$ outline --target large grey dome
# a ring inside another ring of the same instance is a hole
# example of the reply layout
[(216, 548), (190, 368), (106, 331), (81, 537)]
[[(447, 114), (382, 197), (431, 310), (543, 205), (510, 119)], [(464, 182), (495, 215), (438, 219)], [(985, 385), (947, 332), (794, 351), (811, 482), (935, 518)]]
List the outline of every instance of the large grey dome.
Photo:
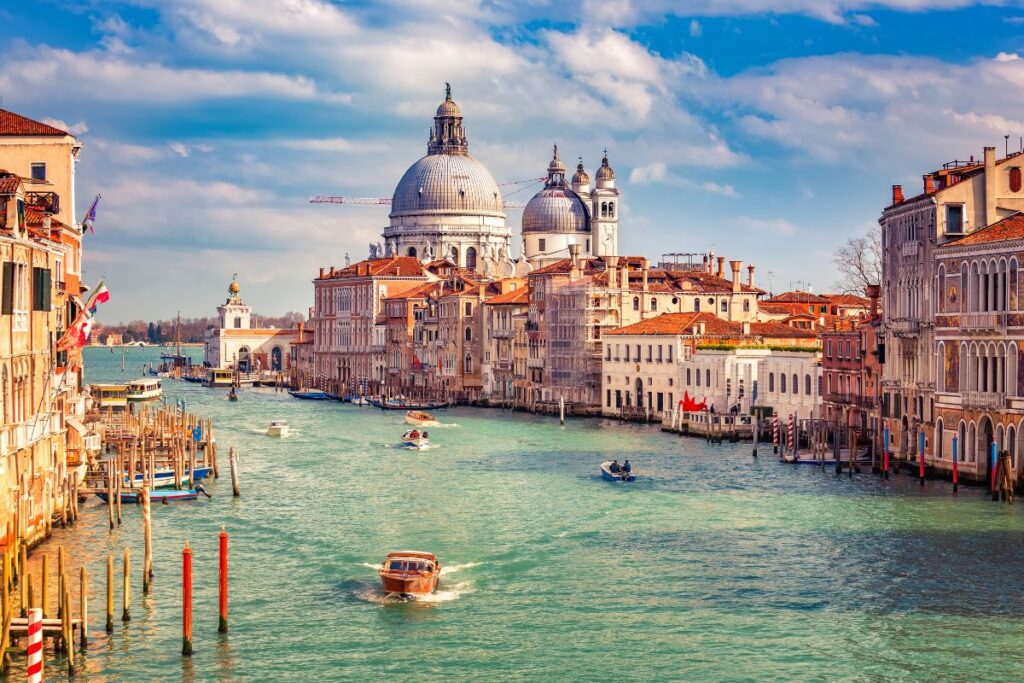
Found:
[(591, 229), (588, 212), (581, 198), (572, 190), (564, 185), (547, 187), (539, 192), (529, 201), (524, 210), (522, 220), (522, 233), (590, 233)]
[(467, 154), (429, 154), (416, 162), (408, 169), (396, 187), (392, 200), (391, 217), (427, 214), (487, 215), (504, 218), (503, 200), (496, 182), (483, 164)]

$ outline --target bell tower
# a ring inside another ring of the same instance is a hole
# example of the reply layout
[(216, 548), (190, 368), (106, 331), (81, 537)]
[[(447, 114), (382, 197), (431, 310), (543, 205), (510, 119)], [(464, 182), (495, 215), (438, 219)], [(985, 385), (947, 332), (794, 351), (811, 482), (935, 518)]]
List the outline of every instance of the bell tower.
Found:
[(618, 256), (618, 227), (619, 205), (619, 191), (615, 186), (615, 179), (614, 170), (610, 167), (606, 149), (595, 177), (596, 181), (595, 187), (591, 194), (591, 218), (593, 227), (594, 243), (594, 256)]
[(244, 303), (240, 296), (240, 286), (237, 280), (237, 274), (235, 274), (228, 288), (228, 297), (224, 303), (217, 308), (219, 316), (219, 325), (221, 329), (251, 329), (251, 308)]

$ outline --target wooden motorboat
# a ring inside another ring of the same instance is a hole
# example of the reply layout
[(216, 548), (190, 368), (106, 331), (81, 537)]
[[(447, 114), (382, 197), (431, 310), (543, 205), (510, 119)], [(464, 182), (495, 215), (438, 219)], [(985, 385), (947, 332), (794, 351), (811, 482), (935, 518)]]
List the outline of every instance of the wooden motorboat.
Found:
[(434, 554), (416, 551), (396, 551), (388, 554), (378, 571), (382, 581), (384, 591), (389, 594), (407, 597), (430, 594), (438, 588), (441, 566)]
[(607, 481), (616, 482), (633, 482), (637, 479), (634, 473), (613, 473), (610, 468), (612, 461), (607, 461), (602, 463), (600, 467), (602, 478)]
[(410, 410), (406, 415), (405, 420), (407, 424), (418, 427), (435, 427), (440, 424), (434, 416), (427, 412), (416, 410)]
[(449, 404), (445, 402), (434, 402), (418, 403), (404, 399), (371, 399), (371, 404), (384, 410), (425, 411), (449, 408)]
[[(170, 468), (162, 468), (156, 470), (153, 476), (155, 487), (160, 488), (183, 486), (187, 485), (189, 480), (189, 471), (186, 469), (183, 474), (181, 481), (176, 485), (174, 481), (174, 471)], [(131, 488), (142, 488), (144, 485), (143, 473), (137, 471), (130, 481), (126, 471), (123, 480), (124, 486)], [(212, 467), (196, 467), (194, 479), (192, 480), (197, 482), (209, 476), (212, 472)]]
[(402, 437), (402, 447), (409, 449), (426, 449), (430, 447), (427, 432), (414, 429), (405, 432)]
[(289, 426), (287, 422), (282, 420), (274, 420), (269, 423), (266, 433), (266, 435), (271, 436), (284, 437), (289, 435)]

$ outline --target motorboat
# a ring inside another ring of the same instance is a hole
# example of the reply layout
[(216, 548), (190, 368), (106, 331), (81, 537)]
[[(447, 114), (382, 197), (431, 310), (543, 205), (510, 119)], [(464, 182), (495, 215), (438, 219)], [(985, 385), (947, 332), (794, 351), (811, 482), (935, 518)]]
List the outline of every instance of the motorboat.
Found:
[(402, 447), (409, 449), (426, 449), (430, 448), (427, 431), (420, 431), (416, 429), (412, 429), (405, 432), (402, 437)]
[(371, 400), (371, 405), (386, 410), (423, 411), (442, 409), (448, 408), (450, 403), (444, 402), (429, 402), (419, 403), (405, 399), (389, 399), (377, 398)]
[(287, 422), (282, 420), (271, 420), (266, 431), (266, 436), (285, 437), (289, 435), (289, 426)]
[(440, 424), (434, 416), (427, 412), (416, 410), (410, 410), (406, 415), (405, 420), (407, 424), (418, 427), (436, 427)]
[(227, 395), (228, 401), (238, 401), (239, 397), (234, 387), (231, 387)]
[(301, 389), (299, 390), (291, 390), (287, 393), (296, 398), (306, 400), (331, 400), (331, 396), (327, 392), (313, 389)]
[[(165, 503), (174, 501), (195, 500), (201, 494), (211, 497), (201, 485), (193, 489), (166, 489), (150, 491), (150, 501), (154, 503)], [(130, 504), (136, 504), (142, 502), (142, 492), (138, 490), (125, 490), (120, 493), (121, 503)], [(99, 491), (95, 495), (105, 502), (109, 500), (105, 491)]]
[[(189, 481), (189, 469), (184, 470), (181, 480), (176, 485), (174, 479), (174, 470), (171, 468), (159, 468), (154, 473), (153, 479), (155, 488), (162, 488), (187, 485)], [(128, 473), (124, 471), (123, 482), (124, 486), (130, 488), (142, 488), (146, 484), (145, 479), (142, 473), (137, 471), (133, 477), (129, 478)], [(197, 482), (202, 480), (209, 476), (212, 472), (212, 467), (196, 467), (193, 481)]]
[(126, 395), (127, 400), (132, 401), (141, 401), (152, 400), (160, 398), (163, 394), (161, 382), (158, 378), (142, 378), (128, 383)]
[(93, 384), (89, 387), (94, 407), (103, 410), (110, 408), (115, 409), (123, 409), (127, 407), (127, 401), (128, 385), (124, 384)]
[(633, 482), (637, 479), (633, 472), (627, 473), (622, 472), (618, 473), (613, 473), (610, 468), (613, 462), (609, 461), (606, 461), (600, 464), (601, 475), (604, 480), (614, 482)]
[(384, 590), (387, 594), (406, 598), (431, 594), (438, 588), (441, 566), (434, 554), (417, 551), (396, 551), (389, 553), (378, 570)]

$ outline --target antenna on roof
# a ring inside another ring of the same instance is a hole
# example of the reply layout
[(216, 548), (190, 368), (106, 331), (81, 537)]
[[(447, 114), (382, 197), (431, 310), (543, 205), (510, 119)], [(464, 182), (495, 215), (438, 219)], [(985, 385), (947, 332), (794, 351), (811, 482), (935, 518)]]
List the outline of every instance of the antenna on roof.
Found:
[(1004, 137), (1004, 157), (1008, 157), (1009, 155), (1008, 150), (1008, 146), (1009, 134), (1005, 134)]

